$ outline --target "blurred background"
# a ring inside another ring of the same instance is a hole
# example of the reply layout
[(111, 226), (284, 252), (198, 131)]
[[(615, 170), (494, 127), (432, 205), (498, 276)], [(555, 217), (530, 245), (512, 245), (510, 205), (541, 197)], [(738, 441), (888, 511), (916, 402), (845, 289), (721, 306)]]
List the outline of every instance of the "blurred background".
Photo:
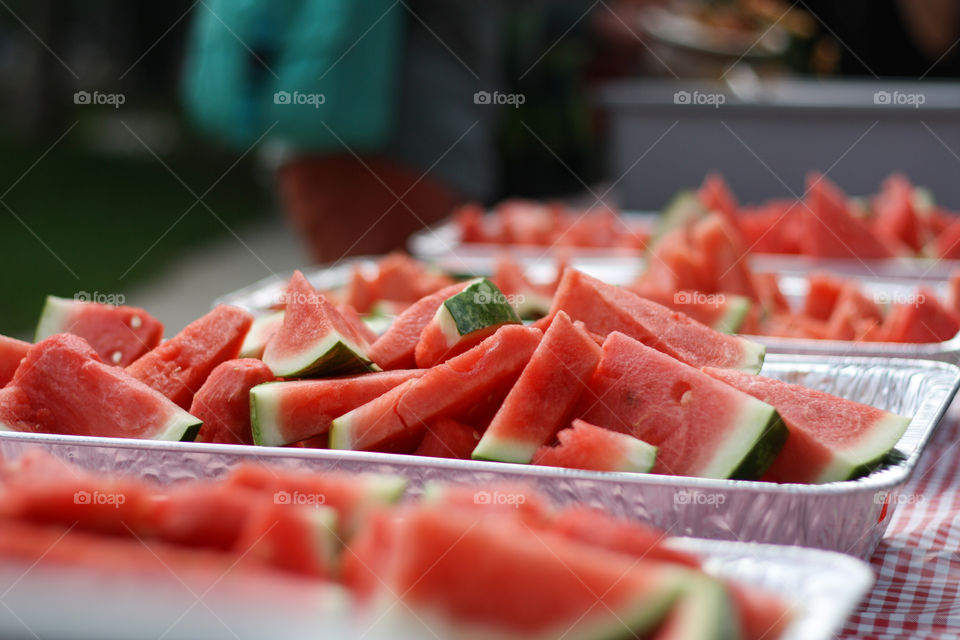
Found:
[(0, 304), (0, 333), (29, 338), (45, 295), (101, 295), (146, 307), (174, 331), (201, 313), (217, 295), (299, 265), (402, 247), (407, 235), (446, 216), (452, 207), (469, 199), (487, 204), (513, 196), (611, 202), (628, 209), (659, 209), (680, 188), (696, 186), (709, 169), (719, 169), (744, 200), (801, 194), (805, 171), (818, 167), (854, 194), (872, 189), (890, 172), (901, 169), (951, 207), (960, 207), (954, 179), (960, 166), (960, 94), (951, 80), (960, 73), (960, 3), (949, 0), (852, 0), (790, 3), (772, 0), (658, 2), (621, 0), (477, 3), (454, 0), (301, 0), (135, 3), (104, 0), (0, 2)]

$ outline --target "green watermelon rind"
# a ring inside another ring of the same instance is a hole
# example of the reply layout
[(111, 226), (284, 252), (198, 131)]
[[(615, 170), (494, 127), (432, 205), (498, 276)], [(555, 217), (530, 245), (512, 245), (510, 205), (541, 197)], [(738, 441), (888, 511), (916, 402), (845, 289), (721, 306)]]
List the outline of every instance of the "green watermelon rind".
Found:
[(528, 441), (494, 436), (489, 430), (482, 437), (471, 454), (471, 458), (475, 460), (525, 464), (529, 464), (533, 458), (535, 453), (543, 443), (536, 441)]
[(331, 331), (311, 345), (303, 346), (297, 354), (285, 357), (268, 356), (269, 360), (264, 360), (274, 374), (279, 377), (299, 377), (343, 375), (369, 372), (379, 370), (376, 366), (366, 355), (366, 350), (361, 348), (348, 338), (336, 331)]
[(310, 522), (314, 532), (313, 544), (323, 558), (327, 567), (334, 568), (337, 564), (342, 546), (341, 539), (338, 534), (340, 524), (338, 511), (332, 507), (324, 505), (314, 505), (306, 508), (309, 514)]
[(703, 205), (695, 192), (687, 190), (679, 192), (672, 198), (663, 211), (653, 235), (649, 250), (653, 250), (660, 239), (669, 232), (676, 228), (683, 226), (704, 217), (709, 213)]
[[(263, 327), (282, 319), (284, 316), (284, 310), (278, 310), (256, 317), (254, 320), (243, 341), (238, 358), (261, 358), (267, 342), (272, 333), (266, 336), (262, 335)], [(275, 329), (280, 329), (278, 325)]]
[(742, 337), (736, 338), (742, 343), (743, 347), (741, 359), (737, 366), (732, 368), (749, 372), (754, 374), (758, 374), (762, 368), (766, 353), (766, 347), (759, 343), (753, 342)]
[(346, 414), (335, 419), (331, 422), (328, 445), (331, 450), (352, 450), (356, 441), (354, 437), (353, 416), (352, 418), (353, 411)]
[(834, 460), (818, 476), (814, 483), (821, 484), (830, 482), (852, 480), (869, 474), (881, 465), (899, 441), (911, 422), (910, 418), (886, 412), (886, 415), (875, 422), (869, 430), (871, 437), (845, 450), (834, 451)]
[(630, 440), (624, 442), (623, 455), (624, 453), (624, 465), (618, 470), (623, 472), (646, 473), (651, 471), (655, 465), (658, 448), (644, 441), (625, 434), (616, 434), (623, 435)]
[[(728, 443), (732, 444), (731, 451), (727, 457), (737, 466), (726, 477), (739, 480), (756, 480), (763, 475), (783, 448), (789, 434), (788, 428), (775, 408), (752, 397), (744, 395), (750, 400), (735, 419), (741, 424), (741, 428), (729, 434)], [(746, 437), (749, 448), (742, 444), (736, 443)], [(732, 460), (738, 448), (741, 452), (738, 460)], [(761, 429), (757, 430), (756, 425), (763, 425)], [(723, 459), (724, 455), (718, 455), (717, 459)]]
[(434, 320), (439, 324), (451, 347), (462, 337), (483, 330), (508, 324), (520, 324), (521, 321), (514, 308), (507, 300), (506, 296), (488, 279), (481, 279), (469, 285), (461, 292), (445, 300), (438, 310)]
[(741, 637), (740, 622), (734, 614), (734, 604), (728, 588), (721, 580), (691, 571), (689, 581), (674, 606), (680, 608), (682, 624), (681, 629), (671, 628), (674, 634), (669, 636), (663, 635), (665, 640), (737, 640)]
[(75, 304), (81, 304), (76, 301), (55, 296), (47, 295), (35, 332), (34, 339), (35, 343), (56, 334), (64, 332), (67, 326), (67, 319)]
[(164, 425), (159, 428), (156, 434), (145, 439), (163, 441), (175, 441), (190, 442), (194, 441), (202, 425), (202, 421), (196, 418), (190, 414), (178, 408), (178, 411), (171, 416)]
[(752, 307), (752, 301), (748, 298), (744, 296), (734, 295), (727, 295), (724, 313), (711, 327), (715, 330), (730, 334), (736, 333), (742, 325)]
[(255, 385), (250, 391), (250, 407), (251, 429), (254, 444), (258, 446), (281, 446), (292, 443), (288, 439), (282, 436), (283, 430), (280, 421), (280, 412), (279, 408), (282, 391), (283, 382), (273, 381)]

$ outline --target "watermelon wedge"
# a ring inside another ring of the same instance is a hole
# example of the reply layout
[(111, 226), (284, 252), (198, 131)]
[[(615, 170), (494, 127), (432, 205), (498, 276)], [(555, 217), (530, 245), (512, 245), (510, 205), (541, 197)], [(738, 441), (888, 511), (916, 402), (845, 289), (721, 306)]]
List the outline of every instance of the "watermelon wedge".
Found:
[(757, 588), (730, 582), (729, 586), (740, 623), (742, 640), (769, 640), (781, 637), (797, 613), (792, 606), (777, 596)]
[(425, 423), (437, 417), (458, 417), (492, 394), (506, 393), (516, 380), (536, 348), (542, 336), (539, 330), (518, 325), (506, 325), (474, 348), (431, 369), (422, 378), (405, 383), (407, 387), (397, 388), (333, 421), (330, 434), (330, 446), (334, 449), (377, 450), (399, 443), (417, 445), (425, 429)]
[(539, 318), (548, 313), (552, 298), (552, 293), (547, 286), (538, 286), (532, 283), (527, 277), (522, 266), (508, 254), (503, 254), (497, 257), (494, 269), (494, 274), (491, 280), (502, 292), (510, 298), (517, 313), (523, 319)]
[(691, 367), (615, 331), (605, 340), (601, 360), (575, 413), (587, 422), (632, 435), (658, 448), (654, 473), (703, 477), (751, 479), (759, 477), (773, 461), (787, 437), (787, 430), (774, 408)]
[(270, 312), (255, 318), (252, 323), (242, 344), (239, 355), (240, 358), (261, 358), (267, 343), (283, 323), (284, 311), (280, 310)]
[(813, 319), (824, 321), (829, 320), (833, 312), (845, 282), (827, 273), (815, 272), (808, 275), (807, 279), (809, 287), (804, 303), (803, 314)]
[(10, 383), (0, 391), (0, 428), (24, 432), (170, 440), (193, 440), (201, 421), (181, 409), (154, 390), (126, 374), (124, 370), (102, 362), (97, 354), (82, 338), (68, 334), (58, 334), (42, 341), (30, 348)]
[(806, 208), (802, 211), (800, 239), (804, 254), (824, 258), (842, 258), (879, 259), (893, 257), (895, 253), (875, 235), (867, 223), (853, 214), (845, 194), (822, 174), (811, 173), (807, 178)]
[(702, 185), (697, 192), (697, 196), (706, 210), (719, 213), (731, 224), (737, 225), (739, 206), (730, 187), (719, 173), (712, 172), (707, 174)]
[(368, 345), (373, 343), (378, 337), (377, 333), (373, 331), (356, 310), (355, 308), (348, 304), (339, 304), (336, 308), (353, 329), (355, 333), (363, 339)]
[(486, 279), (480, 279), (470, 283), (460, 292), (444, 300), (433, 317), (424, 328), (415, 349), (415, 359), (418, 367), (429, 368), (468, 350), (506, 324), (520, 324), (520, 319), (506, 297), (493, 283)]
[(775, 407), (791, 432), (782, 450), (763, 479), (784, 483), (823, 483), (851, 479), (872, 471), (895, 446), (909, 424), (910, 419), (813, 389), (768, 378), (709, 368), (707, 374)]
[(705, 576), (697, 576), (691, 578), (685, 586), (682, 593), (665, 621), (652, 636), (653, 640), (737, 640), (741, 638), (740, 625), (729, 590), (723, 582), (717, 579)]
[(261, 361), (256, 359), (240, 359), (226, 361), (214, 369), (193, 398), (190, 413), (204, 422), (196, 438), (197, 442), (232, 444), (254, 444), (251, 429), (250, 390), (256, 386), (274, 379), (269, 367)]
[(600, 471), (625, 472), (649, 472), (654, 466), (657, 448), (626, 434), (613, 431), (592, 425), (581, 420), (574, 420), (571, 428), (563, 429), (557, 434), (558, 444), (554, 446), (543, 446), (533, 456), (532, 464), (537, 465)]
[(764, 347), (740, 337), (723, 334), (699, 323), (686, 316), (644, 299), (629, 291), (603, 282), (573, 269), (567, 269), (554, 300), (551, 316), (562, 309), (573, 319), (582, 321), (590, 331), (604, 335), (618, 331), (692, 366), (713, 366), (759, 372), (765, 351)]
[(692, 291), (670, 291), (647, 289), (636, 287), (631, 289), (640, 296), (673, 310), (685, 314), (696, 321), (722, 333), (735, 333), (741, 329), (753, 306), (753, 302), (747, 297), (730, 294), (704, 294)]
[(368, 344), (325, 296), (317, 292), (300, 271), (295, 271), (287, 287), (286, 296), (286, 306), (283, 323), (264, 348), (263, 359), (277, 377), (302, 377), (316, 375), (336, 375), (365, 372), (371, 369), (371, 363), (367, 355)]
[(457, 283), (422, 298), (400, 313), (394, 320), (389, 327), (370, 347), (368, 354), (372, 361), (384, 370), (399, 369), (410, 369), (416, 367), (415, 350), (421, 334), (446, 299), (462, 291), (467, 283)]
[(105, 362), (122, 367), (127, 366), (159, 344), (163, 336), (163, 324), (141, 308), (126, 306), (117, 306), (48, 296), (36, 329), (35, 343), (58, 333), (69, 333), (83, 337)]
[(308, 506), (287, 504), (264, 500), (258, 503), (250, 515), (233, 550), (244, 558), (250, 558), (280, 569), (314, 578), (329, 580), (335, 577), (341, 544), (338, 537), (337, 510), (321, 505)]
[(473, 453), (473, 458), (524, 463), (530, 462), (539, 447), (551, 441), (557, 432), (569, 419), (569, 413), (583, 391), (600, 358), (600, 348), (583, 328), (575, 326), (566, 313), (560, 311), (555, 315), (541, 342), (491, 422)]
[(328, 379), (273, 382), (256, 386), (250, 391), (247, 403), (247, 411), (251, 421), (253, 441), (256, 445), (271, 446), (280, 446), (327, 433), (334, 419), (384, 394), (403, 382), (422, 376), (426, 372), (421, 370), (397, 370), (391, 371)]
[(173, 338), (165, 342), (140, 358), (126, 369), (127, 373), (155, 389), (184, 409), (190, 407), (193, 397), (216, 366), (237, 357), (243, 340), (252, 322), (252, 315), (238, 308), (224, 305), (219, 306), (188, 325)]
[(27, 342), (5, 336), (0, 335), (0, 387), (5, 386), (13, 377), (16, 370), (32, 345)]
[[(640, 561), (625, 566), (624, 557), (545, 532), (537, 532), (509, 519), (477, 519), (466, 513), (418, 507), (393, 525), (389, 534), (391, 554), (372, 568), (383, 584), (372, 612), (394, 613), (378, 622), (379, 630), (408, 630), (420, 638), (431, 632), (445, 638), (488, 637), (511, 638), (590, 638), (643, 637), (662, 620), (686, 581), (686, 570)], [(397, 597), (405, 606), (396, 608)]]
[(884, 181), (880, 192), (872, 201), (873, 228), (877, 235), (890, 243), (901, 244), (914, 253), (921, 251), (926, 240), (921, 220), (914, 207), (914, 188), (908, 179), (902, 174), (893, 174)]
[(960, 321), (938, 301), (934, 292), (928, 288), (922, 287), (918, 290), (914, 303), (898, 303), (889, 313), (883, 324), (883, 332), (887, 340), (894, 342), (913, 343), (926, 343), (941, 342), (952, 339), (960, 330)]
[(258, 504), (268, 499), (249, 488), (220, 483), (210, 483), (204, 482), (175, 487), (157, 495), (150, 509), (139, 520), (129, 523), (133, 533), (141, 537), (149, 536), (181, 546), (216, 549), (226, 551), (233, 549), (240, 539), (246, 526)]
[(414, 451), (415, 455), (443, 458), (460, 459), (470, 459), (472, 453), (481, 437), (479, 432), (473, 427), (451, 418), (438, 418), (427, 425), (426, 433), (418, 448)]

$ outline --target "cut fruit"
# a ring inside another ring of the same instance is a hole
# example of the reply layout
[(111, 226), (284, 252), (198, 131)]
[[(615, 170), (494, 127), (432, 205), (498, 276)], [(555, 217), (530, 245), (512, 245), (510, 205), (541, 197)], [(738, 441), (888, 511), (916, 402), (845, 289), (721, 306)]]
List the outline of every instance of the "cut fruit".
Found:
[(652, 636), (653, 640), (737, 640), (741, 639), (740, 626), (729, 590), (722, 581), (706, 576), (696, 576), (691, 578), (665, 621)]
[(182, 546), (217, 549), (224, 551), (233, 549), (239, 540), (258, 502), (269, 499), (247, 488), (220, 483), (194, 483), (187, 486), (175, 487), (157, 497), (145, 517), (147, 525), (139, 530), (132, 523), (133, 533), (139, 536), (149, 535)]
[(567, 269), (554, 300), (551, 316), (562, 309), (573, 319), (583, 321), (589, 330), (604, 335), (617, 330), (647, 345), (695, 367), (713, 366), (759, 372), (765, 351), (764, 347), (740, 337), (723, 334), (697, 322), (687, 316), (640, 297), (629, 291), (603, 282), (573, 269)]
[(424, 423), (438, 417), (459, 417), (492, 394), (506, 394), (535, 350), (542, 336), (539, 330), (518, 325), (506, 325), (473, 349), (429, 370), (422, 378), (406, 383), (408, 387), (395, 389), (381, 397), (335, 420), (331, 428), (330, 447), (336, 449), (377, 450), (401, 443), (417, 445), (425, 429)]
[(273, 382), (256, 386), (251, 390), (247, 404), (247, 412), (251, 421), (253, 442), (258, 445), (271, 446), (281, 446), (327, 433), (331, 423), (334, 419), (381, 396), (403, 382), (422, 376), (426, 372), (421, 370), (399, 370), (328, 379)]
[(427, 425), (426, 433), (418, 448), (414, 451), (415, 455), (443, 458), (460, 459), (469, 459), (480, 438), (480, 434), (474, 427), (450, 418), (438, 418)]
[(445, 361), (470, 349), (506, 324), (520, 324), (520, 320), (507, 298), (493, 283), (486, 279), (480, 279), (468, 284), (463, 291), (444, 300), (429, 323), (424, 328), (415, 349), (415, 358), (418, 368), (428, 368)]
[(750, 587), (736, 583), (730, 583), (729, 587), (741, 626), (742, 640), (772, 640), (781, 637), (795, 616), (794, 608), (777, 596), (754, 587)]
[(205, 315), (189, 324), (173, 338), (163, 343), (126, 368), (127, 373), (155, 389), (184, 409), (189, 408), (194, 395), (217, 365), (237, 357), (243, 340), (252, 322), (252, 316), (241, 309), (225, 305), (219, 305)]
[(689, 191), (681, 191), (674, 196), (662, 213), (652, 239), (654, 248), (659, 240), (672, 231), (686, 226), (706, 216), (709, 212), (696, 193)]
[(731, 224), (736, 225), (739, 217), (739, 205), (730, 187), (719, 173), (711, 172), (705, 178), (703, 183), (697, 192), (697, 196), (705, 209), (711, 212), (718, 212)]
[(322, 505), (307, 506), (281, 503), (274, 501), (261, 501), (251, 513), (233, 550), (243, 558), (250, 558), (280, 569), (318, 579), (330, 580), (335, 576), (340, 546), (336, 510)]
[(571, 427), (560, 431), (557, 435), (558, 445), (541, 447), (533, 457), (532, 464), (539, 465), (598, 471), (625, 472), (649, 472), (655, 464), (657, 448), (631, 436), (592, 425), (581, 420), (574, 420)]
[(364, 522), (369, 514), (382, 507), (396, 503), (402, 496), (406, 487), (406, 479), (401, 476), (390, 476), (370, 474), (355, 475), (351, 474), (294, 472), (253, 464), (241, 464), (234, 468), (224, 481), (225, 486), (246, 488), (265, 494), (277, 503), (308, 505), (321, 505), (335, 509), (338, 515), (339, 531), (342, 537), (350, 535)]
[(910, 419), (817, 390), (772, 379), (723, 370), (707, 368), (705, 373), (775, 407), (790, 430), (790, 434), (781, 452), (763, 478), (784, 483), (822, 483), (852, 479), (873, 470), (894, 447), (910, 423)]
[(299, 270), (295, 271), (287, 287), (286, 296), (286, 308), (282, 325), (267, 343), (262, 357), (277, 377), (301, 377), (319, 375), (338, 375), (371, 371), (371, 361), (367, 355), (368, 343), (326, 297), (316, 291)]
[(68, 334), (57, 334), (31, 347), (11, 381), (0, 393), (0, 428), (24, 432), (167, 440), (192, 440), (200, 426), (200, 421), (175, 405), (159, 393), (128, 375), (122, 369), (103, 363), (97, 354), (82, 338)]
[(892, 342), (913, 343), (930, 343), (947, 341), (955, 337), (960, 329), (960, 321), (939, 303), (933, 291), (922, 286), (918, 291), (914, 302), (897, 304), (889, 313), (883, 325), (883, 332), (886, 339)]
[[(537, 532), (508, 519), (477, 519), (466, 513), (450, 513), (444, 509), (416, 508), (393, 526), (390, 556), (371, 569), (382, 580), (380, 606), (413, 612), (407, 624), (415, 624), (419, 637), (425, 637), (427, 623), (439, 637), (586, 638), (643, 637), (662, 620), (686, 581), (687, 570), (641, 561), (625, 566), (623, 556), (594, 548), (545, 532)], [(396, 618), (384, 618), (378, 630), (396, 629)], [(398, 596), (406, 607), (394, 607)]]
[(336, 308), (351, 326), (357, 335), (364, 339), (368, 345), (373, 343), (378, 338), (378, 334), (366, 324), (355, 308), (348, 304), (339, 304)]
[(58, 333), (69, 333), (83, 337), (99, 355), (105, 363), (125, 367), (157, 346), (163, 337), (163, 324), (142, 309), (135, 307), (95, 303), (48, 296), (36, 330), (35, 343)]
[(774, 408), (695, 369), (615, 331), (604, 342), (602, 358), (590, 383), (590, 391), (582, 397), (576, 414), (587, 422), (631, 435), (659, 448), (653, 472), (697, 477), (751, 479), (759, 477), (773, 461), (786, 439), (787, 431)]
[(838, 340), (862, 340), (871, 328), (879, 326), (884, 318), (879, 306), (872, 300), (866, 297), (852, 281), (842, 287), (826, 328), (827, 338)]
[(284, 312), (282, 310), (272, 312), (256, 317), (253, 321), (242, 344), (239, 355), (240, 358), (261, 358), (267, 343), (283, 323)]
[(893, 257), (895, 253), (875, 235), (867, 223), (854, 215), (845, 194), (822, 174), (812, 173), (807, 178), (806, 208), (802, 210), (800, 240), (804, 254), (824, 258), (876, 259)]
[(554, 317), (542, 340), (491, 422), (473, 453), (473, 458), (510, 462), (529, 463), (539, 447), (551, 441), (559, 429), (568, 422), (570, 412), (582, 393), (600, 358), (600, 348), (583, 328), (575, 326), (566, 313), (559, 311)]
[(250, 445), (254, 443), (251, 431), (250, 391), (253, 387), (274, 379), (272, 372), (262, 361), (250, 358), (227, 361), (217, 366), (211, 373), (192, 400), (190, 413), (204, 422), (196, 438), (197, 442)]
[(548, 313), (551, 304), (552, 294), (548, 287), (535, 285), (527, 277), (522, 266), (508, 254), (502, 254), (497, 258), (494, 270), (494, 274), (491, 280), (508, 298), (520, 318), (527, 319), (533, 319), (541, 317)]
[(416, 367), (415, 350), (423, 330), (433, 318), (440, 307), (447, 298), (462, 291), (468, 283), (458, 283), (420, 299), (397, 316), (386, 331), (371, 345), (368, 354), (372, 361), (384, 370), (399, 369), (411, 369)]
[(0, 387), (5, 386), (13, 377), (16, 370), (32, 345), (27, 342), (5, 336), (0, 335)]
[(747, 297), (730, 294), (707, 294), (691, 291), (678, 291), (646, 290), (635, 288), (634, 292), (642, 297), (674, 310), (685, 314), (691, 318), (717, 331), (724, 333), (736, 333), (741, 329), (754, 303)]
[(827, 273), (815, 273), (810, 273), (807, 279), (809, 287), (804, 303), (803, 314), (810, 318), (823, 321), (829, 320), (838, 301), (844, 282)]

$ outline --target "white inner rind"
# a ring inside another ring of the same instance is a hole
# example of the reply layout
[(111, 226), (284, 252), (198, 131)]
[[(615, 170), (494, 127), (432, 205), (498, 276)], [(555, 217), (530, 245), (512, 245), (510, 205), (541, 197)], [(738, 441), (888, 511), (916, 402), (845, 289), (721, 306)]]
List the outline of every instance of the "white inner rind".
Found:
[(352, 414), (357, 410), (354, 410), (332, 421), (329, 433), (329, 449), (348, 450), (353, 449), (354, 440), (353, 435), (353, 425)]
[(505, 462), (529, 464), (541, 443), (498, 437), (488, 430), (477, 444), (472, 454), (472, 459), (483, 460), (492, 460)]
[(738, 338), (743, 346), (743, 358), (736, 368), (742, 370), (755, 374), (759, 373), (762, 367), (765, 355), (766, 346), (742, 338)]
[(658, 448), (642, 440), (623, 434), (616, 435), (622, 435), (629, 440), (625, 443), (624, 456), (624, 463), (622, 471), (645, 473), (651, 471), (655, 463)]
[(265, 446), (281, 446), (289, 443), (282, 435), (282, 429), (279, 419), (282, 390), (282, 383), (268, 382), (253, 387), (250, 392), (251, 412), (251, 423), (255, 444)]
[(78, 304), (75, 301), (54, 296), (47, 296), (46, 301), (36, 328), (34, 341), (38, 342), (55, 334), (63, 332), (67, 323), (66, 320), (70, 313), (74, 304)]
[(332, 330), (321, 339), (309, 346), (304, 348), (297, 354), (287, 357), (280, 357), (272, 356), (263, 360), (277, 377), (294, 376), (311, 368), (337, 347), (338, 343), (354, 354), (358, 361), (367, 362), (368, 358), (364, 355), (366, 351), (338, 332)]

